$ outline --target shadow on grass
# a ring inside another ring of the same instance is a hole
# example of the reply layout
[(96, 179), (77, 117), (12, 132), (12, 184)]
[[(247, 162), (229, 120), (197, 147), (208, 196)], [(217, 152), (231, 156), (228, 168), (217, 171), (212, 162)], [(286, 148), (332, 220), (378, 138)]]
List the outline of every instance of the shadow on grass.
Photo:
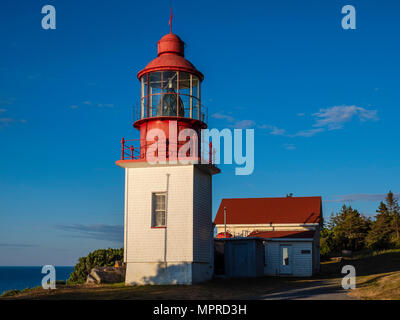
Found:
[(343, 265), (352, 265), (355, 267), (357, 276), (364, 276), (385, 273), (395, 272), (400, 270), (400, 250), (398, 251), (388, 252), (380, 254), (367, 256), (360, 258), (345, 258), (339, 262), (332, 262), (326, 263), (321, 265), (321, 273), (324, 275), (340, 275)]

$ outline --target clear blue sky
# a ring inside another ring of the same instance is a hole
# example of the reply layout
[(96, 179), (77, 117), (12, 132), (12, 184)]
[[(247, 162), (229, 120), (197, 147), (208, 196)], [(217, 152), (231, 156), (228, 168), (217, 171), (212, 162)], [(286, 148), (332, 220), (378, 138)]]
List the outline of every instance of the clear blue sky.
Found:
[[(372, 216), (383, 194), (390, 190), (400, 191), (399, 137), (400, 66), (399, 59), (400, 4), (395, 1), (369, 0), (325, 1), (193, 1), (173, 0), (173, 29), (186, 43), (186, 55), (205, 76), (202, 89), (203, 102), (209, 109), (209, 127), (255, 127), (255, 172), (249, 176), (234, 176), (234, 166), (222, 166), (222, 173), (215, 177), (213, 189), (213, 215), (223, 197), (281, 197), (291, 192), (296, 196), (323, 196), (325, 217), (338, 210), (345, 201), (365, 214)], [(0, 265), (71, 265), (95, 248), (122, 247), (123, 199), (124, 183), (123, 170), (114, 164), (120, 155), (120, 138), (138, 138), (132, 126), (132, 107), (139, 99), (139, 85), (136, 75), (156, 54), (156, 43), (169, 29), (169, 1), (22, 1), (2, 0), (0, 7)], [(354, 5), (357, 12), (357, 30), (341, 29), (341, 7), (346, 4)], [(57, 30), (41, 29), (41, 7), (49, 3), (56, 7)]]

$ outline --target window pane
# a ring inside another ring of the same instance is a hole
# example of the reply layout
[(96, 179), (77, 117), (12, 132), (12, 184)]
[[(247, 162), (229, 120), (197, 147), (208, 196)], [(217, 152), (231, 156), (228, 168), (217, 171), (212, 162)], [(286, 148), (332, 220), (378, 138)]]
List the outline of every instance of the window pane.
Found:
[(161, 72), (154, 72), (149, 75), (149, 82), (150, 90), (149, 94), (152, 94), (161, 93)]
[(147, 97), (146, 99), (147, 93), (147, 75), (144, 75), (141, 79), (141, 101), (140, 114), (140, 118), (144, 118), (146, 117), (147, 107)]
[(192, 95), (195, 97), (200, 98), (199, 95), (199, 80), (196, 76), (192, 76)]
[(182, 94), (186, 95), (190, 95), (190, 74), (185, 72), (179, 72), (179, 93)]
[(289, 248), (287, 247), (283, 247), (282, 250), (282, 263), (284, 266), (289, 265)]
[(163, 213), (160, 213), (162, 222), (161, 221), (163, 227), (164, 226), (166, 225), (165, 216), (165, 212), (161, 212)]
[(202, 120), (199, 117), (198, 110), (199, 112), (199, 102), (197, 98), (192, 98), (192, 118)]
[(163, 194), (160, 194), (156, 195), (156, 209), (157, 211), (161, 210), (165, 210), (165, 195)]
[(156, 94), (158, 95), (154, 95), (150, 96), (151, 101), (150, 104), (150, 116), (153, 117), (157, 116), (161, 116), (164, 115), (160, 113), (158, 114), (157, 114), (159, 107), (161, 103), (161, 94)]
[(182, 102), (183, 106), (183, 108), (179, 111), (183, 113), (182, 114), (180, 113), (179, 116), (186, 117), (190, 117), (190, 96), (188, 95), (184, 95), (180, 94), (180, 101)]
[(147, 117), (147, 97), (143, 97), (141, 100), (141, 107), (140, 114), (140, 118), (144, 118)]
[(155, 217), (155, 226), (165, 226), (165, 212), (156, 212)]
[(174, 93), (176, 93), (177, 89), (177, 72), (173, 71), (164, 71), (163, 74), (163, 92)]

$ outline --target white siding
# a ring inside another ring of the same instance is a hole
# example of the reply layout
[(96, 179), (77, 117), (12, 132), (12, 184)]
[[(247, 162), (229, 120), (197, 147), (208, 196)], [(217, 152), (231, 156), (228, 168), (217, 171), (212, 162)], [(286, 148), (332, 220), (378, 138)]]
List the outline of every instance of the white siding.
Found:
[(193, 240), (193, 257), (195, 262), (211, 262), (211, 254), (210, 250), (212, 241), (212, 209), (211, 202), (212, 204), (211, 176), (205, 173), (196, 167), (194, 173), (194, 198), (193, 233), (195, 236)]
[(265, 247), (265, 257), (266, 261), (265, 262), (266, 266), (265, 267), (265, 273), (268, 275), (279, 275), (280, 254), (279, 251), (279, 243), (275, 242), (266, 242)]
[[(165, 255), (168, 262), (174, 262), (193, 261), (193, 166), (178, 166), (131, 168), (127, 169), (127, 196), (126, 237), (127, 262), (155, 262), (164, 261)], [(151, 228), (152, 202), (151, 196), (153, 192), (167, 192), (167, 173), (170, 173), (167, 209), (167, 228)]]
[[(292, 249), (290, 258), (292, 270), (291, 276), (312, 276), (313, 272), (313, 242), (295, 241), (267, 241), (265, 247), (265, 253), (266, 261), (265, 274), (269, 275), (278, 276), (280, 273), (281, 258), (280, 245), (290, 245)], [(310, 254), (304, 254), (300, 252), (303, 250), (310, 250)]]
[[(289, 223), (284, 225), (274, 224), (267, 224), (245, 225), (236, 225), (227, 223), (227, 229), (231, 234), (241, 236), (239, 235), (246, 236), (253, 231), (299, 231), (318, 230), (318, 224), (301, 224), (295, 223), (291, 224)], [(216, 225), (217, 233), (224, 232), (225, 225)]]
[(127, 260), (127, 237), (128, 231), (127, 233), (128, 227), (127, 221), (128, 215), (128, 197), (129, 199), (128, 190), (128, 179), (129, 175), (128, 173), (128, 169), (125, 168), (125, 186), (124, 191), (125, 189), (124, 200), (124, 261), (126, 264)]

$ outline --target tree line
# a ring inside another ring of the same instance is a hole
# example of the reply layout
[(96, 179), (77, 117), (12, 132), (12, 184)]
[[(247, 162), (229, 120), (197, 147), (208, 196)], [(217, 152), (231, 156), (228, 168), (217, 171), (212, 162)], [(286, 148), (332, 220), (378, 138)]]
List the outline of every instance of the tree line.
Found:
[(397, 197), (389, 190), (384, 201), (380, 202), (379, 206), (373, 219), (362, 214), (357, 210), (349, 206), (344, 205), (338, 213), (332, 213), (328, 222), (324, 224), (320, 236), (320, 253), (323, 256), (339, 253), (343, 250), (359, 251), (363, 249), (382, 250), (394, 248), (400, 248), (400, 211)]

